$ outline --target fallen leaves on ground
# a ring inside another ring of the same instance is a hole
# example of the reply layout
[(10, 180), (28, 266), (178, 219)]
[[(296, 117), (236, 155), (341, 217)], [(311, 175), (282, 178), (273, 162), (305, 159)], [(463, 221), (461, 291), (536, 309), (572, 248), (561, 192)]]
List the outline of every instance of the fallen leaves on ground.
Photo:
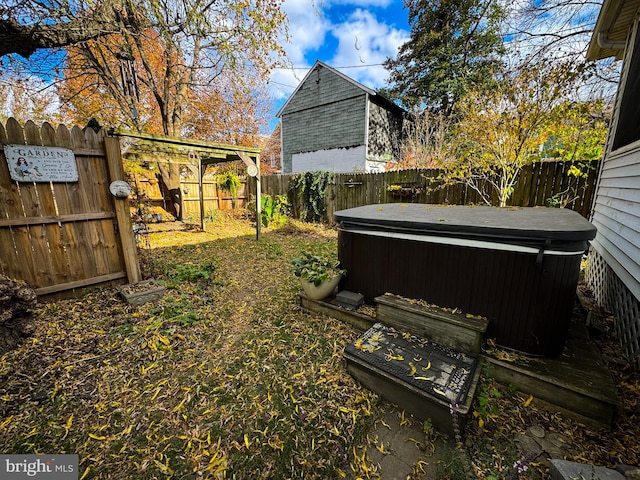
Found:
[[(594, 341), (602, 355), (614, 381), (621, 404), (611, 429), (591, 423), (586, 424), (558, 411), (555, 407), (536, 398), (535, 394), (519, 392), (511, 385), (500, 384), (492, 379), (490, 370), (486, 371), (474, 404), (474, 414), (466, 428), (466, 446), (475, 468), (475, 477), (479, 479), (545, 479), (550, 478), (544, 452), (538, 460), (529, 463), (529, 469), (519, 475), (515, 474), (514, 464), (526, 457), (526, 452), (519, 451), (513, 438), (531, 428), (543, 429), (548, 434), (559, 436), (567, 441), (563, 448), (566, 460), (591, 465), (614, 468), (618, 465), (640, 466), (640, 376), (624, 358), (614, 333), (614, 318), (606, 315), (600, 315), (601, 329)], [(496, 356), (495, 346), (489, 345), (492, 355)], [(583, 361), (595, 361), (591, 357)]]
[[(249, 221), (223, 218), (207, 224), (206, 232), (159, 224), (147, 234), (144, 264), (167, 290), (162, 300), (135, 308), (122, 301), (115, 288), (89, 291), (78, 298), (41, 304), (36, 312), (37, 330), (31, 338), (17, 349), (0, 357), (0, 450), (4, 453), (69, 453), (80, 455), (80, 479), (223, 478), (249, 479), (380, 478), (380, 467), (370, 462), (368, 452), (389, 449), (366, 435), (387, 406), (373, 393), (359, 386), (348, 374), (342, 357), (344, 348), (361, 333), (333, 318), (305, 313), (298, 306), (299, 283), (290, 272), (290, 260), (305, 251), (327, 253), (336, 251), (336, 232), (322, 227), (292, 223), (276, 231), (265, 231), (258, 243)], [(532, 424), (560, 432), (571, 440), (570, 459), (605, 466), (640, 463), (639, 430), (640, 381), (636, 372), (614, 362), (610, 365), (615, 376), (623, 406), (613, 431), (588, 427), (542, 407), (536, 399), (485, 378), (464, 433), (466, 451), (478, 478), (513, 478), (513, 463), (521, 458), (513, 438)], [(454, 458), (437, 466), (439, 479), (457, 479), (461, 470)], [(534, 465), (520, 479), (548, 478), (543, 465)], [(413, 478), (430, 478), (423, 460), (414, 466)], [(614, 342), (602, 340), (601, 347), (612, 358), (619, 358)], [(375, 316), (375, 310), (364, 305), (358, 312)]]
[[(258, 243), (247, 221), (232, 229), (237, 236), (225, 238), (220, 228), (213, 239), (200, 243), (152, 248), (149, 253), (156, 273), (155, 279), (168, 288), (162, 300), (135, 308), (121, 301), (115, 289), (93, 290), (80, 298), (41, 304), (37, 312), (37, 330), (27, 343), (0, 358), (0, 451), (7, 453), (74, 453), (80, 456), (80, 478), (336, 478), (362, 472), (363, 478), (371, 478), (375, 470), (357, 448), (374, 419), (379, 397), (357, 385), (347, 372), (342, 359), (343, 348), (358, 336), (358, 332), (338, 320), (305, 313), (298, 306), (298, 283), (290, 271), (290, 260), (304, 250), (335, 252), (335, 231), (328, 230), (285, 229), (264, 235)], [(149, 245), (167, 244), (166, 233), (150, 233)], [(211, 234), (207, 231), (197, 233), (201, 238)], [(172, 231), (173, 239), (183, 239)]]

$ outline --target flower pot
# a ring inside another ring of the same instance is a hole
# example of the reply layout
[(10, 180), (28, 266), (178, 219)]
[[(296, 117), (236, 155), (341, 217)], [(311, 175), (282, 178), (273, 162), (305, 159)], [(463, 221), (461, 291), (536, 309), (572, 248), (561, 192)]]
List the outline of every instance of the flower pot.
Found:
[(300, 279), (301, 284), (304, 292), (307, 297), (313, 300), (319, 300), (323, 299), (327, 297), (334, 291), (338, 284), (341, 278), (341, 275), (337, 275), (328, 280), (323, 282), (317, 286), (313, 283), (303, 279)]

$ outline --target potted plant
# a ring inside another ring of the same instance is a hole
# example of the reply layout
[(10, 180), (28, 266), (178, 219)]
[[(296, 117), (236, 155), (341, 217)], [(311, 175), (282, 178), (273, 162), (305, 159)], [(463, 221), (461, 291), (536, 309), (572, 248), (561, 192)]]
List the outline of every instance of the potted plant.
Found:
[(339, 261), (304, 252), (301, 257), (292, 260), (292, 270), (295, 276), (300, 278), (301, 285), (306, 296), (314, 300), (319, 300), (325, 298), (331, 294), (337, 286), (341, 278), (346, 272), (346, 270), (339, 268)]

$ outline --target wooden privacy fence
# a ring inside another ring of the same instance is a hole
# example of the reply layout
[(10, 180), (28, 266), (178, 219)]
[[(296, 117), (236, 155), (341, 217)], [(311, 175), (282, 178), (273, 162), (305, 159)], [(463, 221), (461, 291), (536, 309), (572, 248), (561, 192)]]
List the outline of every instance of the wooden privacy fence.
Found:
[(40, 129), (32, 122), (27, 122), (23, 127), (13, 119), (8, 119), (6, 127), (0, 124), (0, 145), (30, 145), (69, 148), (74, 152), (78, 181), (60, 182), (35, 182), (13, 181), (5, 157), (4, 148), (0, 149), (0, 273), (9, 277), (23, 280), (35, 288), (38, 295), (54, 294), (101, 283), (125, 280), (135, 282), (141, 280), (135, 240), (133, 233), (127, 198), (114, 198), (108, 189), (112, 181), (124, 179), (119, 140), (95, 133), (92, 129), (81, 130), (77, 126), (70, 130), (61, 125), (56, 129), (46, 122)]
[[(204, 179), (202, 183), (205, 216), (213, 210), (228, 210), (246, 207), (250, 199), (247, 184), (247, 178), (241, 178), (241, 183), (235, 196), (221, 188), (215, 180)], [(197, 179), (188, 179), (181, 179), (181, 185), (183, 205), (183, 217), (188, 218), (199, 218), (200, 212), (199, 184)], [(134, 175), (134, 183), (139, 195), (145, 195), (150, 204), (168, 210), (167, 205), (168, 200), (162, 193), (159, 182), (139, 175)]]
[[(335, 174), (325, 194), (328, 221), (333, 224), (333, 212), (340, 210), (369, 204), (402, 202), (463, 205), (468, 204), (484, 204), (483, 200), (475, 190), (463, 184), (457, 184), (437, 187), (440, 170), (432, 169), (406, 170), (378, 173), (357, 173)], [(508, 202), (509, 206), (565, 206), (589, 218), (598, 172), (598, 162), (591, 162), (585, 176), (577, 177), (568, 173), (573, 164), (569, 162), (555, 161), (546, 161), (531, 165), (522, 169), (513, 193)], [(300, 203), (299, 192), (290, 190), (291, 179), (297, 174), (273, 175), (262, 177), (262, 192), (271, 196), (284, 195), (288, 197), (295, 215), (302, 210)], [(493, 204), (498, 205), (497, 197), (493, 196)], [(388, 190), (391, 185), (396, 189), (393, 191)]]

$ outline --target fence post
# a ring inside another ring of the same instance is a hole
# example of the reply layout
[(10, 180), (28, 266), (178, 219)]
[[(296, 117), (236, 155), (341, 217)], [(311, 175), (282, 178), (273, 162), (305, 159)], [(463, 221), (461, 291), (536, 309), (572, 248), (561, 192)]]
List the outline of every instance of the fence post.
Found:
[[(130, 283), (135, 283), (142, 280), (139, 262), (137, 254), (137, 249), (129, 207), (129, 197), (121, 198), (113, 197), (113, 199), (118, 227), (118, 232), (121, 241), (128, 281)], [(109, 172), (111, 182), (118, 180), (125, 180), (119, 139), (115, 137), (105, 137), (104, 142), (105, 150)]]

